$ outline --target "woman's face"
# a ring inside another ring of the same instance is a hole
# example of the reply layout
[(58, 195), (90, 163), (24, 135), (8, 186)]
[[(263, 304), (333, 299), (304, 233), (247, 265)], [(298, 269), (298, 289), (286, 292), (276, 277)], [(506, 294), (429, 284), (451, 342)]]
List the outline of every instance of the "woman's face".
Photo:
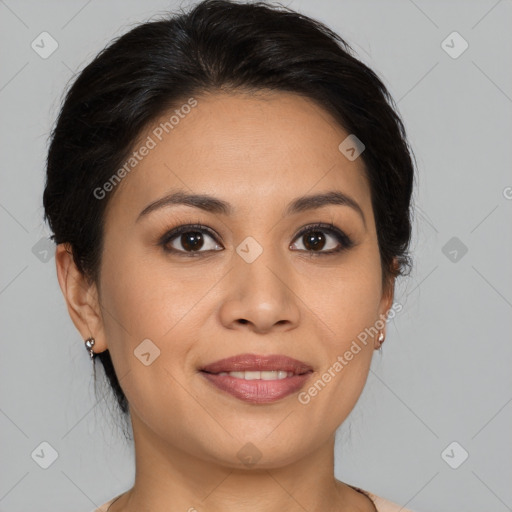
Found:
[[(174, 112), (164, 115), (145, 133), (136, 147), (140, 160), (119, 185), (108, 206), (105, 218), (104, 243), (99, 284), (100, 325), (91, 332), (96, 338), (95, 351), (109, 348), (117, 375), (129, 401), (136, 437), (146, 436), (198, 458), (241, 467), (251, 455), (261, 467), (274, 467), (293, 461), (325, 444), (354, 407), (366, 380), (376, 337), (368, 336), (366, 345), (357, 339), (390, 308), (392, 296), (383, 293), (379, 252), (369, 189), (361, 157), (351, 161), (337, 148), (348, 135), (327, 112), (311, 101), (289, 93), (248, 94), (217, 94), (196, 96), (197, 104), (166, 132), (161, 126)], [(306, 364), (303, 368), (288, 366), (289, 361), (280, 360), (271, 367), (264, 361), (245, 359), (246, 367), (222, 362), (211, 375), (201, 370), (217, 361), (246, 354), (258, 356), (286, 356)], [(201, 207), (161, 199), (176, 193), (210, 196)], [(301, 197), (336, 193), (349, 197), (354, 204), (341, 200), (294, 203)], [(259, 374), (218, 375), (220, 371), (277, 370), (279, 365), (303, 376), (273, 373)], [(166, 235), (177, 227), (196, 224), (178, 236)], [(301, 229), (324, 223), (301, 234)]]

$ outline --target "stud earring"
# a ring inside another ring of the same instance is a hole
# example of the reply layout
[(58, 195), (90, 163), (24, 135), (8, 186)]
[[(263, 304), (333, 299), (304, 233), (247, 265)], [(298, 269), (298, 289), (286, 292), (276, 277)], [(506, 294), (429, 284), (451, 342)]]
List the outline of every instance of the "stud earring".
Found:
[(381, 349), (383, 343), (385, 338), (383, 333), (380, 331), (378, 339), (378, 344), (377, 349)]
[(85, 344), (86, 348), (89, 352), (90, 358), (92, 359), (94, 358), (94, 354), (93, 347), (95, 343), (95, 341), (93, 337), (89, 337), (89, 338), (85, 340)]

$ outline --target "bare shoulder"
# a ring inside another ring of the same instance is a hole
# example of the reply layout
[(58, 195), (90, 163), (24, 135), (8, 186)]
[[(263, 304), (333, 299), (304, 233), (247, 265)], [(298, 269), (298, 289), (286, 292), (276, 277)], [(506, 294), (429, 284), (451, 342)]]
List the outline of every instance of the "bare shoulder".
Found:
[(112, 498), (102, 505), (90, 512), (106, 512), (112, 503), (122, 496), (122, 494), (121, 494)]
[(370, 492), (366, 491), (368, 495), (372, 500), (377, 508), (378, 512), (415, 512), (401, 505), (392, 502), (384, 498), (375, 495)]
[(380, 496), (378, 496), (366, 490), (356, 486), (348, 484), (338, 481), (341, 487), (341, 488), (346, 487), (358, 492), (359, 493), (366, 496), (370, 500), (373, 502), (374, 508), (379, 512), (414, 512), (414, 511), (405, 507), (405, 505), (400, 505)]

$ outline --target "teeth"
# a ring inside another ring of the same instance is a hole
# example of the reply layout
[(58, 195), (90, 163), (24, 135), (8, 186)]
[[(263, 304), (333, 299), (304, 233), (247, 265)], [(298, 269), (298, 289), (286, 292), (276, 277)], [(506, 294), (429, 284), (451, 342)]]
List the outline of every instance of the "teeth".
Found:
[(232, 372), (221, 372), (217, 375), (223, 376), (227, 375), (233, 377), (246, 380), (280, 380), (288, 377), (292, 377), (294, 374), (293, 372), (279, 371), (234, 371)]

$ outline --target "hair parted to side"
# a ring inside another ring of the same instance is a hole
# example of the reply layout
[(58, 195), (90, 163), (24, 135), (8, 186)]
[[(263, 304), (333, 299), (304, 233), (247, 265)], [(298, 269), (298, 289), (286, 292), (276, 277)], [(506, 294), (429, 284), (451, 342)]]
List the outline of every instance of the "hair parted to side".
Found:
[[(51, 137), (47, 160), (47, 173), (43, 201), (46, 216), (56, 244), (67, 243), (72, 251), (75, 264), (90, 282), (98, 282), (100, 276), (103, 224), (105, 209), (115, 190), (99, 201), (92, 192), (107, 182), (126, 160), (138, 138), (149, 125), (170, 109), (186, 102), (187, 98), (209, 92), (274, 90), (299, 94), (315, 101), (333, 116), (346, 131), (363, 141), (366, 150), (361, 154), (370, 187), (385, 287), (391, 277), (409, 274), (411, 261), (408, 251), (411, 237), (411, 201), (414, 177), (413, 153), (407, 141), (404, 127), (389, 92), (374, 72), (355, 57), (352, 48), (338, 35), (321, 23), (282, 6), (260, 2), (243, 4), (228, 0), (203, 0), (190, 10), (139, 25), (110, 43), (80, 73), (67, 92)], [(116, 375), (107, 349), (94, 357), (99, 357), (122, 412), (128, 417), (128, 402)]]

